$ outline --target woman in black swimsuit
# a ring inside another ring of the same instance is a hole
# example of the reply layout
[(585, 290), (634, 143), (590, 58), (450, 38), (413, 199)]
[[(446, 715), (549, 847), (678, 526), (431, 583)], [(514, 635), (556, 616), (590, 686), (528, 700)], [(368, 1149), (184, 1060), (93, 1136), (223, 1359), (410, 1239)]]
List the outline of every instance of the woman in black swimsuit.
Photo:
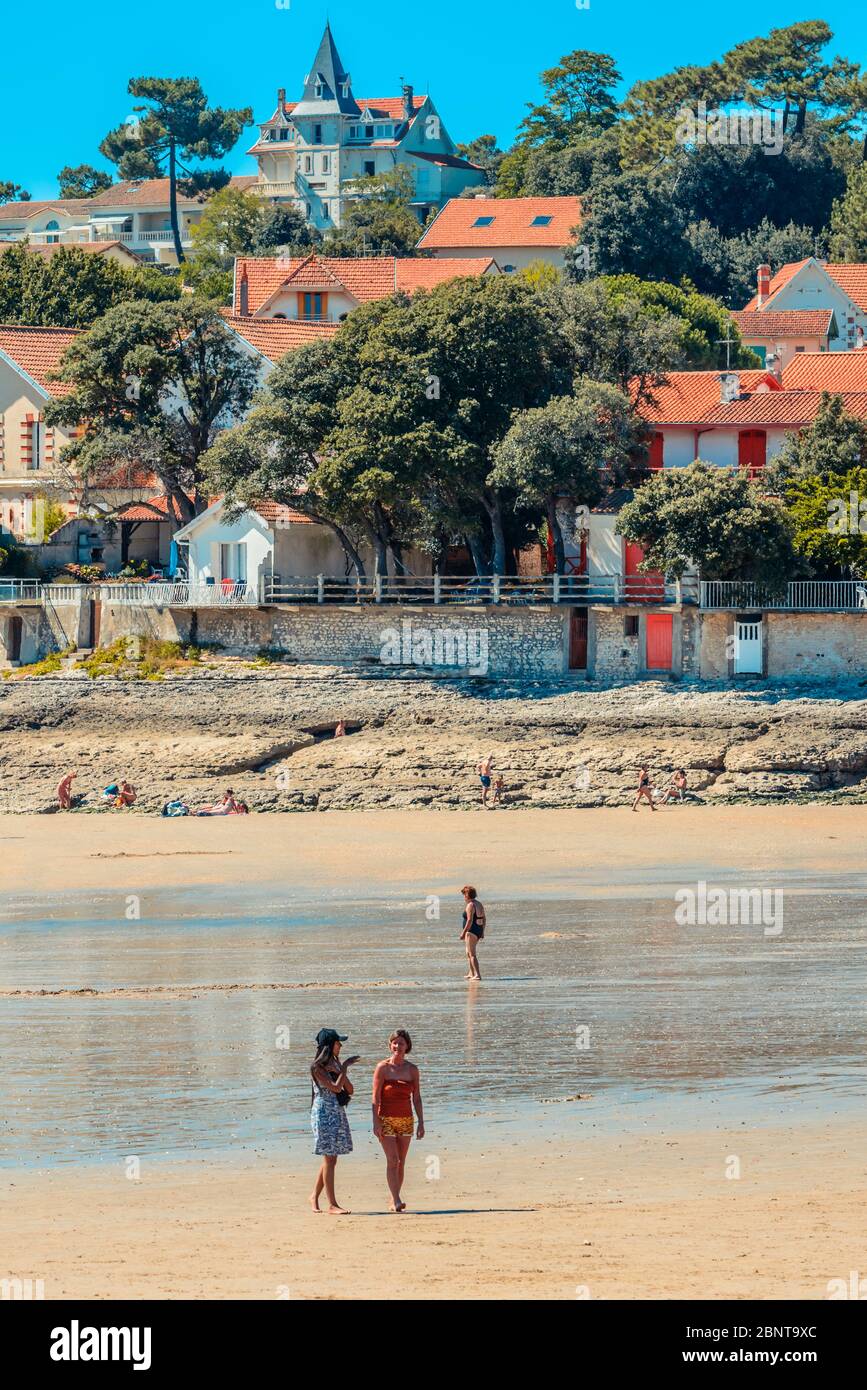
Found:
[(477, 898), (476, 888), (468, 885), (461, 889), (465, 902), (465, 911), (462, 917), (461, 939), (465, 941), (468, 964), (468, 972), (466, 978), (472, 980), (482, 980), (477, 957), (477, 944), (483, 938), (486, 921), (485, 907)]
[(637, 794), (632, 806), (633, 811), (637, 810), (639, 803), (642, 799), (646, 800), (650, 806), (652, 811), (656, 811), (656, 807), (653, 801), (651, 787), (649, 771), (645, 764), (639, 770), (639, 777)]

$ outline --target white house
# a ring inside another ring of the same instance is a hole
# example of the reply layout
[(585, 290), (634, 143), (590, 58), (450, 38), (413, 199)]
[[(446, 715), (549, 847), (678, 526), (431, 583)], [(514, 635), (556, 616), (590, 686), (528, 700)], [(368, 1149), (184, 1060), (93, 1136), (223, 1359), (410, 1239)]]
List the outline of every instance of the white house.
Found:
[[(230, 522), (225, 515), (225, 502), (221, 497), (173, 535), (182, 557), (186, 551), (186, 570), (192, 586), (244, 584), (251, 595), (264, 596), (282, 580), (323, 576), (339, 579), (347, 575), (348, 567), (344, 549), (331, 529), (284, 504), (265, 500)], [(409, 551), (407, 561), (415, 574), (431, 573), (430, 557)], [(363, 561), (372, 573), (374, 559), (368, 545), (358, 547)]]
[[(32, 246), (78, 245), (118, 243), (144, 260), (169, 265), (176, 264), (169, 208), (169, 179), (121, 181), (93, 198), (37, 200), (0, 205), (0, 243), (28, 239)], [(178, 194), (178, 211), (182, 248), (186, 251), (192, 247), (191, 228), (202, 218), (207, 199)], [(255, 175), (233, 177), (232, 187), (248, 190), (257, 183)]]
[[(867, 265), (859, 264), (823, 262), (813, 256), (799, 262), (783, 265), (773, 276), (769, 265), (758, 266), (757, 293), (743, 309), (751, 314), (746, 341), (751, 342), (759, 324), (754, 313), (765, 315), (821, 310), (834, 315), (836, 334), (827, 332), (827, 347), (832, 351), (845, 351), (859, 346), (867, 329)], [(816, 327), (792, 318), (792, 334), (770, 334), (770, 338), (793, 336), (795, 345), (814, 350), (819, 344), (807, 344), (805, 340), (816, 336)], [(820, 335), (826, 337), (825, 330), (819, 325)]]
[(312, 224), (324, 229), (339, 226), (346, 208), (356, 194), (347, 184), (360, 176), (385, 174), (400, 166), (411, 174), (414, 192), (413, 203), (422, 224), (430, 212), (466, 187), (484, 183), (484, 172), (459, 156), (430, 96), (415, 94), (412, 86), (404, 83), (400, 97), (372, 98), (354, 97), (350, 76), (339, 57), (328, 23), (298, 101), (287, 102), (285, 88), (280, 88), (275, 113), (260, 126), (260, 134), (249, 152), (259, 164), (258, 190), (264, 197), (297, 205)]

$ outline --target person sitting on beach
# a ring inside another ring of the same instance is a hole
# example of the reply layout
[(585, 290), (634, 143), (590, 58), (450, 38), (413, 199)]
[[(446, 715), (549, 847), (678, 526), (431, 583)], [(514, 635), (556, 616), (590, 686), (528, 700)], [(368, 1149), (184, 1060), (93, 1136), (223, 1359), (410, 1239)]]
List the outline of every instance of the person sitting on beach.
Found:
[(687, 785), (687, 781), (685, 769), (677, 769), (668, 787), (665, 791), (661, 799), (661, 804), (668, 804), (673, 801), (684, 802)]
[(71, 786), (76, 774), (74, 773), (68, 773), (62, 778), (57, 787), (56, 792), (58, 799), (60, 809), (71, 809)]
[(478, 942), (483, 938), (486, 924), (486, 915), (484, 906), (477, 898), (476, 888), (466, 884), (461, 890), (465, 903), (465, 909), (462, 918), (462, 930), (460, 939), (465, 941), (468, 969), (466, 979), (480, 981), (481, 977), (477, 955)]
[(346, 725), (345, 720), (341, 718), (338, 722), (333, 733), (335, 738), (347, 735), (346, 734)]
[(348, 1077), (348, 1066), (359, 1060), (356, 1055), (341, 1062), (339, 1058), (342, 1043), (347, 1037), (330, 1028), (322, 1028), (316, 1036), (317, 1052), (310, 1070), (312, 1082), (311, 1107), (311, 1125), (315, 1141), (314, 1153), (322, 1159), (310, 1200), (313, 1211), (320, 1212), (319, 1198), (324, 1188), (328, 1205), (328, 1213), (332, 1215), (351, 1214), (337, 1202), (334, 1183), (337, 1157), (351, 1153), (353, 1147), (346, 1106), (355, 1089)]
[(632, 806), (632, 810), (636, 811), (641, 800), (646, 800), (650, 806), (652, 811), (656, 811), (656, 807), (653, 801), (649, 771), (647, 765), (642, 765), (639, 771), (638, 787), (637, 794)]
[(128, 781), (123, 780), (120, 787), (116, 804), (120, 807), (131, 807), (137, 799), (137, 793), (135, 788)]
[[(401, 1196), (406, 1160), (414, 1129), (419, 1140), (425, 1137), (419, 1068), (407, 1060), (407, 1054), (413, 1049), (409, 1033), (404, 1029), (397, 1029), (389, 1038), (389, 1057), (378, 1064), (374, 1071), (372, 1103), (373, 1131), (380, 1142), (387, 1159), (387, 1182), (391, 1198), (390, 1211), (398, 1215), (407, 1207)], [(413, 1105), (418, 1125), (413, 1122)]]
[(488, 806), (488, 793), (491, 786), (493, 754), (490, 754), (486, 757), (482, 758), (477, 766), (477, 771), (479, 775), (482, 791), (481, 800), (484, 807)]

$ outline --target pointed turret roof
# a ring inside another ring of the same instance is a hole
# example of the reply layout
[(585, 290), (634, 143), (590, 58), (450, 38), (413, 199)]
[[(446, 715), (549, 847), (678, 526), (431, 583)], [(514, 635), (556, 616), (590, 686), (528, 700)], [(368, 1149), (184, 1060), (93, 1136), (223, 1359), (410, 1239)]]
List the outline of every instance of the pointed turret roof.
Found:
[(355, 116), (360, 111), (351, 93), (349, 74), (344, 67), (336, 48), (329, 24), (327, 23), (312, 66), (307, 76), (301, 101), (295, 105), (292, 116), (317, 115), (338, 113)]

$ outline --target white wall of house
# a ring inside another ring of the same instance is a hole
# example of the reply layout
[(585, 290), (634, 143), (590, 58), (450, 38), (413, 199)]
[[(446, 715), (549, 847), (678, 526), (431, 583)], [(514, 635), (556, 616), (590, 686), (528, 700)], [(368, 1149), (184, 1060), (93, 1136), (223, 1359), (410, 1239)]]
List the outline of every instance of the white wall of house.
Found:
[[(209, 515), (205, 513), (183, 529), (187, 543), (189, 579), (193, 583), (206, 583), (210, 578), (218, 583), (224, 579), (238, 579), (244, 577), (251, 588), (258, 590), (260, 578), (271, 571), (272, 533), (266, 522), (254, 512), (247, 512), (231, 524), (219, 513)], [(242, 556), (237, 549), (227, 552), (223, 547), (244, 547)]]
[[(702, 429), (698, 436), (698, 449), (696, 453), (695, 430), (690, 427), (664, 426), (654, 428), (663, 435), (663, 458), (665, 467), (684, 467), (698, 459), (721, 466), (734, 467), (738, 465), (738, 429)], [(790, 431), (780, 427), (766, 428), (767, 450), (766, 455), (768, 462), (781, 449)]]
[(509, 274), (509, 267), (516, 271), (524, 269), (534, 262), (542, 262), (561, 269), (565, 263), (564, 248), (539, 246), (526, 247), (516, 246), (451, 246), (447, 247), (430, 248), (436, 258), (467, 258), (490, 257), (494, 259), (501, 270)]

